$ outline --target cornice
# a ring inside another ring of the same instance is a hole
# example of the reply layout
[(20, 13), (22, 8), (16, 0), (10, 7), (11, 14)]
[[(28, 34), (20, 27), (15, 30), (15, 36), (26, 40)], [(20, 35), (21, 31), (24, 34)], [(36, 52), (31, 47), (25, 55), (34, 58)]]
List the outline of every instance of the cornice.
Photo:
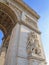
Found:
[(41, 17), (32, 9), (25, 3), (21, 0), (13, 0), (16, 2), (21, 5), (29, 12), (33, 15), (38, 19)]

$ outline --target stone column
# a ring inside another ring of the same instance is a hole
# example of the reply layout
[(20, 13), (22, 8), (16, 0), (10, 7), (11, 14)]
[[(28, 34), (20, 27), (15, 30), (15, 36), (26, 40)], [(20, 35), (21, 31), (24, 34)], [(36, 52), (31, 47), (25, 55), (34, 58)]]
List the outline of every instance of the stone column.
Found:
[(9, 46), (7, 52), (5, 63), (5, 65), (16, 65), (17, 64), (16, 55), (17, 57), (18, 47), (19, 42), (20, 30), (20, 25), (17, 23), (15, 27), (13, 28), (10, 40), (9, 42)]

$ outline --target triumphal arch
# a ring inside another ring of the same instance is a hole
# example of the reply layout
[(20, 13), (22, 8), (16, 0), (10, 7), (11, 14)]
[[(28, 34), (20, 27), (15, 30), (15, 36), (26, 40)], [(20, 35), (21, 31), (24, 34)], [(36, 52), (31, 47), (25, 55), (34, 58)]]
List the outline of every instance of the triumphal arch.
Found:
[(44, 52), (41, 40), (41, 32), (39, 31), (38, 24), (38, 20), (40, 17), (36, 12), (27, 5), (21, 0), (0, 0), (0, 28), (3, 32), (4, 34), (3, 43), (0, 53), (0, 65), (46, 65), (45, 55)]

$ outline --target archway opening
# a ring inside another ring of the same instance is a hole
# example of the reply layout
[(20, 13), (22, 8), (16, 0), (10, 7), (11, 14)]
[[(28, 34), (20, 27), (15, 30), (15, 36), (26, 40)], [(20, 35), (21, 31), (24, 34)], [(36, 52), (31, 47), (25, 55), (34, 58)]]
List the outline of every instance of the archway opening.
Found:
[[(18, 20), (17, 17), (14, 11), (11, 7), (9, 7), (7, 4), (0, 2), (0, 40), (1, 40), (0, 45), (1, 47), (0, 57), (1, 59), (0, 60), (2, 62), (1, 65), (4, 65), (4, 61), (3, 60), (5, 60), (6, 54), (7, 53), (7, 50), (9, 45), (9, 40), (10, 40), (11, 33), (13, 28), (14, 28), (14, 26), (15, 26)], [(2, 55), (2, 54), (4, 54)], [(4, 55), (4, 56), (3, 56)]]
[(12, 30), (16, 24), (18, 20), (18, 19), (13, 9), (8, 6), (7, 4), (0, 2), (0, 53), (2, 53), (2, 51), (5, 47), (6, 51), (5, 49), (6, 53), (9, 45), (9, 42)]
[(2, 47), (4, 35), (3, 31), (0, 29), (0, 49)]
[[(2, 39), (0, 44), (2, 47), (5, 47), (8, 48), (8, 45), (9, 45), (9, 39), (13, 28), (16, 24), (18, 20), (17, 17), (14, 11), (13, 11), (13, 9), (10, 8), (8, 5), (0, 2), (0, 28), (2, 31), (3, 32), (4, 38), (3, 38), (3, 43), (2, 43)], [(4, 44), (2, 45), (2, 44)], [(2, 43), (2, 44), (1, 43)]]
[[(0, 10), (0, 28), (1, 30), (0, 31), (1, 34), (0, 34), (0, 38), (2, 38), (1, 40), (1, 43), (0, 44), (2, 47), (7, 47), (9, 39), (8, 38), (9, 38), (10, 35), (13, 28), (14, 27), (14, 25), (11, 18), (9, 17), (9, 15), (5, 12), (3, 10)], [(4, 37), (3, 39), (2, 37)], [(1, 37), (2, 36), (2, 37)], [(8, 39), (8, 40), (7, 39)], [(3, 41), (3, 42), (2, 42)], [(1, 44), (2, 43), (2, 44)]]

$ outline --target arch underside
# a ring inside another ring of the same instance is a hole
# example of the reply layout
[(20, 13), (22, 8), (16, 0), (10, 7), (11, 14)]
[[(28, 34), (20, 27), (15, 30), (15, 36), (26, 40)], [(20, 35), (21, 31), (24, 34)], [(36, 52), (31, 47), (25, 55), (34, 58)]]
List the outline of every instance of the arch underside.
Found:
[(11, 20), (8, 15), (4, 13), (4, 12), (0, 10), (0, 28), (4, 33), (6, 37), (9, 33), (10, 35), (11, 30), (13, 26), (13, 24)]
[(7, 41), (3, 43), (5, 44), (3, 45), (6, 45), (8, 43), (10, 36), (12, 30), (16, 23), (17, 19), (17, 18), (14, 12), (9, 6), (5, 4), (0, 2), (0, 29), (3, 31), (4, 35), (4, 41)]

